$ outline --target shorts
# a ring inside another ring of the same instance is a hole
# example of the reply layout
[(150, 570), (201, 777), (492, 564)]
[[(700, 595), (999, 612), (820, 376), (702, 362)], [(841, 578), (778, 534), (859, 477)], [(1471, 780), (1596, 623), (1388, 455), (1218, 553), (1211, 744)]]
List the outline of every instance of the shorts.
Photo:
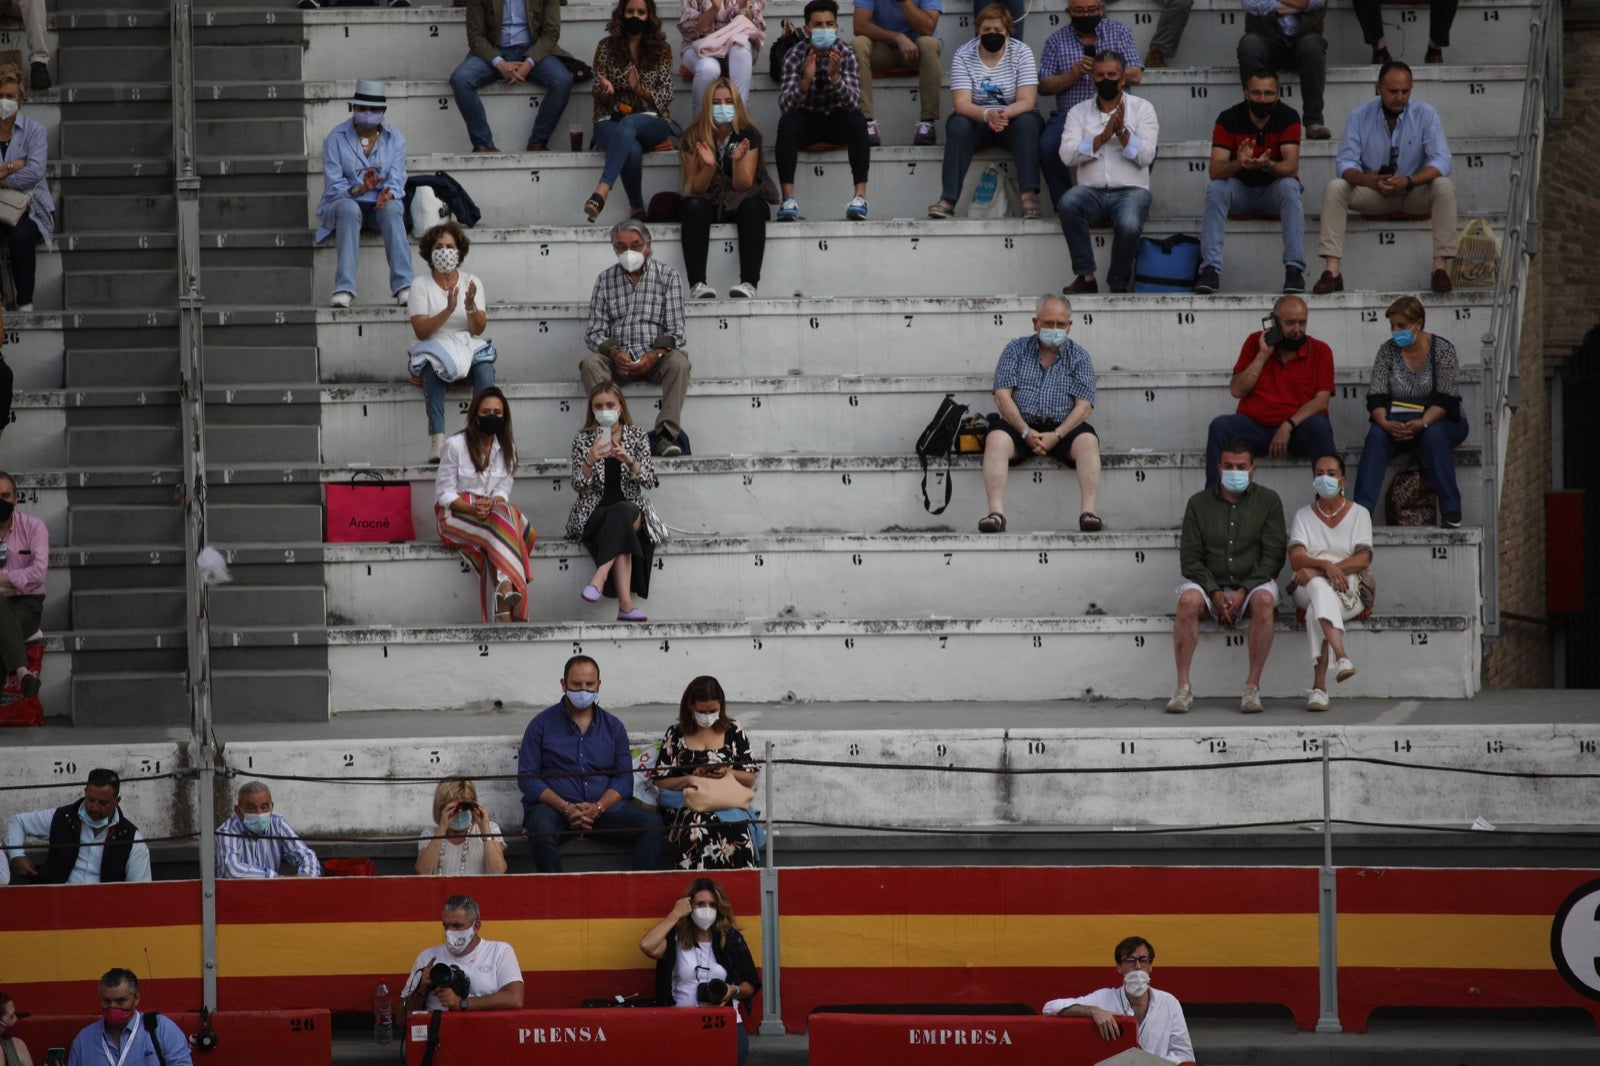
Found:
[[(1179, 598), (1186, 591), (1192, 589), (1201, 593), (1204, 603), (1204, 617), (1201, 622), (1201, 629), (1209, 632), (1218, 629), (1218, 622), (1212, 611), (1210, 597), (1206, 595), (1204, 589), (1195, 582), (1186, 581), (1176, 588), (1174, 595)], [(1246, 598), (1245, 610), (1232, 626), (1236, 629), (1245, 629), (1249, 622), (1249, 602), (1256, 592), (1266, 591), (1272, 594), (1275, 613), (1279, 600), (1279, 589), (1274, 581), (1269, 581), (1252, 588)]]
[[(1023, 441), (1021, 433), (997, 414), (991, 413), (988, 417), (990, 432), (1001, 431), (1012, 437), (1015, 451), (1009, 465), (1015, 466), (1036, 457), (1032, 449)], [(1080, 435), (1087, 434), (1099, 438), (1092, 425), (1086, 421), (1073, 428), (1047, 455), (1070, 469), (1076, 469), (1076, 463), (1070, 456), (1072, 445)], [(1030, 423), (1030, 427), (1040, 432), (1053, 432), (1060, 422), (1045, 423)]]

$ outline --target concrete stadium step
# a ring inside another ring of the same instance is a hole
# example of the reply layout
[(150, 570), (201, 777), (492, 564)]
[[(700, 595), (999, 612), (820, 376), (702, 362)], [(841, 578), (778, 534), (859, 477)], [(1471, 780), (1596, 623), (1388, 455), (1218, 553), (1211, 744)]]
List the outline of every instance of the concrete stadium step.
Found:
[[(1171, 618), (1158, 617), (1068, 618), (734, 622), (398, 627), (328, 628), (333, 712), (484, 706), (527, 699), (527, 688), (511, 679), (558, 677), (568, 656), (582, 652), (635, 667), (606, 675), (607, 701), (618, 705), (669, 700), (684, 678), (702, 674), (740, 678), (743, 700), (1061, 699), (1101, 697), (1165, 701), (1172, 691)], [(1349, 623), (1346, 640), (1351, 658), (1362, 667), (1340, 695), (1459, 699), (1477, 691), (1480, 637), (1475, 616), (1427, 615)], [(1202, 638), (1192, 674), (1197, 696), (1236, 695), (1245, 664), (1242, 633)], [(1269, 661), (1261, 685), (1264, 698), (1301, 698), (1309, 683), (1304, 654), (1284, 654), (1299, 636), (1295, 626), (1280, 618), (1277, 635), (1286, 643)]]
[[(163, 546), (182, 545), (183, 514), (175, 503), (172, 507), (87, 505), (74, 507), (69, 516), (69, 544), (91, 546), (138, 545)], [(213, 502), (208, 509), (208, 535), (212, 542), (244, 541), (248, 542), (320, 540), (323, 532), (320, 506), (269, 504), (224, 504)]]
[[(1050, 291), (1071, 278), (1069, 256), (1058, 225), (1050, 221), (1008, 220), (1004, 226), (975, 221), (812, 221), (768, 226), (762, 282), (771, 295), (951, 297)], [(476, 230), (469, 255), (473, 272), (485, 278), (526, 278), (544, 300), (587, 301), (599, 271), (616, 263), (604, 226)], [(1347, 286), (1380, 291), (1418, 291), (1427, 280), (1432, 241), (1425, 221), (1382, 222), (1352, 219), (1346, 241)], [(1278, 293), (1283, 280), (1281, 232), (1276, 222), (1233, 223), (1228, 238), (1229, 289), (1238, 292)], [(380, 239), (362, 242), (357, 273), (358, 300), (366, 306), (388, 297), (388, 272)], [(336, 253), (329, 243), (315, 249), (312, 289), (319, 304), (332, 292)], [(738, 280), (737, 254), (726, 250), (708, 263), (708, 282), (722, 292)], [(673, 265), (683, 262), (675, 225), (652, 229), (654, 253)], [(1146, 236), (1198, 231), (1198, 219), (1169, 217), (1149, 222)], [(1111, 240), (1109, 231), (1094, 234), (1099, 282), (1105, 287)], [(842, 215), (845, 197), (800, 200), (813, 217), (834, 208)], [(267, 269), (238, 268), (237, 275), (254, 274), (258, 291), (266, 286)], [(967, 269), (951, 271), (950, 262), (967, 263)], [(1314, 248), (1316, 229), (1307, 227)]]
[[(227, 155), (250, 154), (292, 156), (304, 156), (308, 150), (302, 120), (273, 116), (262, 117), (246, 116), (222, 117), (205, 113), (214, 106), (197, 100), (202, 109), (196, 130), (200, 153), (207, 155)], [(215, 110), (225, 115), (232, 107), (231, 103)], [(201, 87), (197, 84), (197, 99), (201, 94)]]
[[(143, 46), (135, 48), (108, 46), (92, 46), (66, 49), (60, 63), (60, 81), (64, 83), (89, 83), (108, 80), (131, 82), (165, 82), (171, 79), (170, 54), (159, 49)], [(292, 46), (263, 44), (248, 48), (200, 44), (193, 48), (195, 78), (206, 81), (221, 80), (255, 81), (297, 78), (301, 76), (301, 49)]]
[(62, 364), (65, 347), (60, 314), (36, 311), (32, 313), (12, 312), (6, 313), (5, 351), (14, 373), (14, 388), (20, 390), (61, 389), (63, 382)]
[(174, 272), (129, 269), (73, 270), (68, 272), (64, 289), (66, 306), (74, 309), (87, 308), (108, 308), (173, 304), (177, 298), (177, 280)]
[(206, 348), (206, 380), (209, 386), (256, 385), (268, 382), (277, 382), (303, 384), (317, 381), (317, 353), (314, 347), (292, 346), (215, 346), (208, 344)]
[[(856, 375), (873, 376), (914, 369), (889, 353), (914, 352), (916, 374), (990, 376), (1007, 341), (1032, 331), (1035, 297), (972, 296), (954, 299), (840, 297), (826, 300), (731, 299), (690, 301), (686, 307), (689, 350), (699, 376), (718, 377), (733, 369), (756, 377)], [(1089, 350), (1099, 374), (1125, 368), (1141, 373), (1226, 371), (1247, 335), (1260, 328), (1273, 296), (1229, 294), (1210, 296), (1142, 294), (1133, 299), (1109, 294), (1073, 297), (1073, 338)], [(494, 275), (480, 274), (491, 297), (488, 331), (498, 348), (497, 377), (504, 382), (573, 384), (584, 345), (589, 293), (578, 302), (526, 304), (502, 302), (508, 296)], [(404, 374), (405, 352), (415, 338), (401, 308), (366, 305), (345, 310), (294, 308), (250, 312), (267, 323), (275, 315), (311, 317), (316, 321), (321, 379), (324, 383), (395, 382)], [(1352, 291), (1315, 299), (1310, 325), (1312, 335), (1330, 344), (1340, 370), (1366, 368), (1388, 332), (1383, 313), (1396, 294)], [(1479, 333), (1487, 326), (1491, 291), (1462, 289), (1445, 296), (1422, 293), (1431, 329), (1455, 341), (1464, 363), (1471, 362)], [(662, 252), (663, 260), (682, 271), (682, 259)], [(1044, 278), (1035, 280), (1036, 290), (1051, 291)]]
[(96, 158), (113, 155), (154, 158), (171, 155), (172, 149), (171, 123), (157, 120), (132, 121), (74, 121), (61, 130), (61, 157), (79, 157)]
[[(71, 680), (72, 725), (87, 728), (124, 727), (135, 722), (146, 728), (188, 726), (190, 711), (181, 672), (77, 672)], [(325, 722), (328, 717), (329, 674), (324, 670), (215, 670), (212, 676), (213, 719), (221, 725)]]
[[(484, 216), (479, 225), (568, 224), (581, 217), (581, 204), (593, 192), (601, 160), (596, 153), (557, 152), (539, 154), (517, 153), (411, 156), (406, 166), (413, 175), (444, 170), (463, 184)], [(873, 151), (870, 203), (875, 218), (922, 218), (941, 190), (941, 147), (884, 147)], [(1513, 163), (1514, 142), (1507, 138), (1488, 137), (1452, 140), (1459, 213), (1465, 215), (1502, 210)], [(1151, 172), (1151, 188), (1157, 216), (1200, 216), (1204, 211), (1210, 140), (1163, 141)], [(1338, 142), (1307, 142), (1302, 148), (1300, 177), (1304, 187), (1303, 204), (1307, 218), (1319, 218), (1323, 189), (1332, 177)], [(680, 168), (676, 151), (646, 154), (643, 184), (647, 191), (678, 188)], [(814, 188), (829, 177), (847, 178), (849, 161), (841, 150), (806, 155), (802, 169), (806, 185)], [(964, 184), (956, 215), (963, 216), (983, 168), (994, 162), (1014, 174), (1009, 151), (989, 149), (977, 154)], [(323, 181), (319, 171), (307, 175), (307, 200), (313, 207), (322, 195)], [(1055, 212), (1045, 195), (1040, 208), (1049, 216)], [(774, 157), (768, 152), (767, 167), (776, 178)]]
[[(1170, 614), (1179, 577), (1178, 534), (1170, 531), (1088, 534), (785, 536), (671, 540), (658, 551), (649, 614), (659, 622), (874, 618), (891, 609), (899, 619), (945, 618), (982, 606), (989, 618)], [(325, 554), (328, 624), (424, 626), (480, 622), (476, 580), (455, 551), (421, 541), (407, 544), (330, 545)], [(1473, 614), (1479, 609), (1479, 537), (1476, 530), (1380, 529), (1375, 532), (1376, 615)], [(529, 592), (530, 622), (551, 624), (607, 617), (607, 610), (584, 603), (577, 596), (593, 574), (593, 564), (581, 546), (552, 536), (534, 550), (535, 581)], [(695, 589), (717, 589), (716, 597), (691, 596)]]
[[(201, 226), (206, 229), (295, 227), (305, 225), (306, 207), (303, 195), (251, 190), (243, 193), (206, 193), (201, 197)], [(136, 196), (98, 196), (87, 198), (74, 198), (71, 218), (73, 229), (82, 232), (113, 229), (170, 233), (176, 226), (176, 198), (172, 195), (140, 195)]]
[[(319, 586), (258, 586), (231, 584), (213, 588), (209, 595), (209, 610), (212, 623), (233, 626), (321, 625), (325, 617), (324, 590)], [(74, 591), (71, 602), (74, 628), (95, 629), (153, 627), (183, 627), (185, 615), (185, 592), (181, 589), (112, 588)]]
[[(838, 454), (879, 455), (908, 450), (945, 394), (953, 394), (979, 414), (993, 411), (992, 374), (955, 377), (802, 377), (694, 380), (686, 415), (695, 447), (704, 455), (746, 452), (759, 440), (762, 454), (806, 453), (827, 440)], [(1165, 374), (1102, 370), (1092, 420), (1103, 440), (1165, 450), (1185, 448), (1204, 440), (1211, 419), (1234, 408), (1225, 371)], [(396, 456), (422, 457), (424, 417), (420, 390), (404, 384), (330, 389), (321, 394), (323, 461), (335, 465), (392, 463)], [(567, 454), (584, 405), (576, 374), (571, 382), (549, 385), (500, 384), (514, 407), (521, 455), (557, 458)], [(1359, 445), (1370, 426), (1364, 399), (1371, 370), (1353, 367), (1337, 372), (1336, 400), (1329, 406), (1336, 441)], [(641, 385), (628, 390), (636, 421), (651, 423), (660, 390)], [(447, 426), (452, 432), (463, 423), (470, 392), (464, 387), (448, 393)], [(1463, 382), (1463, 408), (1471, 413), (1482, 409), (1476, 372)], [(261, 389), (260, 402), (282, 393)]]
[[(74, 466), (100, 466), (114, 464), (147, 466), (181, 466), (181, 439), (177, 425), (109, 425), (67, 428), (67, 461)], [(212, 424), (206, 431), (208, 459), (213, 463), (302, 461), (319, 455), (319, 434), (316, 426), (286, 425), (233, 426)]]
[(171, 348), (67, 348), (64, 352), (65, 387), (69, 389), (77, 387), (86, 388), (169, 384), (177, 379), (179, 362), (177, 351)]
[[(1430, 103), (1449, 119), (1448, 136), (1463, 138), (1505, 136), (1518, 126), (1525, 74), (1520, 65), (1419, 67), (1415, 75), (1414, 98)], [(1164, 140), (1197, 140), (1207, 136), (1219, 111), (1242, 99), (1236, 69), (1221, 68), (1148, 71), (1136, 94), (1153, 103)], [(421, 154), (464, 152), (470, 147), (451, 92), (446, 67), (427, 80), (391, 78), (386, 83), (388, 103), (387, 121), (405, 135), (409, 152)], [(304, 95), (307, 136), (318, 141), (348, 117), (347, 101), (355, 79), (270, 85), (276, 99)], [(913, 79), (893, 79), (874, 86), (875, 110), (880, 129), (889, 131), (889, 143), (906, 143), (921, 112)], [(1371, 67), (1330, 68), (1325, 93), (1325, 117), (1340, 130), (1345, 115), (1372, 96), (1376, 75)], [(482, 94), (488, 121), (509, 147), (520, 147), (532, 122), (530, 102), (540, 99), (524, 91), (497, 90)], [(774, 136), (779, 116), (776, 86), (763, 76), (753, 82), (750, 113), (758, 128)], [(588, 85), (576, 86), (568, 104), (564, 126), (592, 119)], [(251, 99), (267, 90), (229, 84), (197, 87), (208, 97)], [(687, 99), (675, 99), (670, 110), (680, 121), (689, 114)], [(948, 111), (948, 87), (941, 89), (941, 111)], [(259, 153), (275, 151), (263, 145), (247, 150)], [(1298, 105), (1298, 89), (1287, 101)]]
[[(394, 77), (428, 71), (445, 78), (466, 53), (464, 13), (432, 6), (394, 12), (330, 8), (304, 14), (305, 78), (318, 81), (346, 76), (349, 48), (359, 47), (385, 60), (381, 76)], [(1532, 4), (1479, 0), (1461, 5), (1448, 58), (1452, 64), (1506, 63), (1524, 59)], [(1243, 24), (1237, 5), (1224, 0), (1202, 0), (1194, 5), (1174, 67), (1232, 63)], [(1392, 54), (1421, 68), (1426, 39), (1427, 9), (1386, 5), (1383, 11), (1387, 42)], [(604, 32), (608, 6), (574, 4), (563, 9), (561, 44), (569, 52), (588, 62)], [(1370, 56), (1350, 15), (1341, 10), (1331, 18), (1327, 35), (1329, 67), (1364, 65)], [(1160, 8), (1153, 0), (1121, 0), (1108, 15), (1129, 26), (1143, 55), (1153, 35)], [(951, 55), (972, 35), (971, 12), (953, 9), (943, 14), (938, 29), (944, 46), (940, 61), (947, 71)], [(1067, 22), (1064, 13), (1035, 11), (1025, 22), (1022, 37), (1039, 57), (1049, 35)], [(767, 5), (768, 43), (775, 39), (782, 18), (801, 22), (803, 4), (786, 1)], [(657, 8), (676, 56), (682, 49), (676, 26), (680, 4), (665, 1)], [(764, 50), (758, 65), (758, 83), (767, 82)], [(679, 91), (687, 94), (689, 87), (679, 82)]]

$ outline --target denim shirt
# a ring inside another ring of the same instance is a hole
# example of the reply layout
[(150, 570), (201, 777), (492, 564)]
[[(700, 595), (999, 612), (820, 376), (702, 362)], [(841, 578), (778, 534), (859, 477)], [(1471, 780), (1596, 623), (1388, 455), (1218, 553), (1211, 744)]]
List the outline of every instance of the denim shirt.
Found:
[(386, 124), (379, 127), (378, 140), (370, 157), (363, 153), (358, 132), (351, 118), (333, 129), (324, 141), (322, 156), (325, 190), (316, 210), (320, 225), (314, 238), (318, 244), (333, 233), (335, 205), (339, 200), (349, 198), (350, 188), (360, 185), (367, 169), (376, 170), (381, 180), (379, 187), (356, 198), (358, 203), (373, 204), (381, 190), (388, 189), (394, 201), (403, 203), (406, 189), (406, 142), (397, 129)]

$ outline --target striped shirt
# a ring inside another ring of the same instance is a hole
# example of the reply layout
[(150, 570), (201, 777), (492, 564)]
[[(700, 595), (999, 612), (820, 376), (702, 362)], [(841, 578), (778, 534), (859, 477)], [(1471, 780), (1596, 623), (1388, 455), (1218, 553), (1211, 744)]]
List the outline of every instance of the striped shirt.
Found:
[(994, 378), (994, 390), (1011, 389), (1013, 400), (1026, 421), (1058, 423), (1064, 420), (1074, 407), (1076, 398), (1081, 398), (1092, 406), (1096, 396), (1096, 379), (1089, 352), (1070, 338), (1049, 368), (1042, 367), (1040, 360), (1041, 345), (1037, 335), (1033, 334), (1010, 341), (999, 359)]
[(304, 843), (281, 815), (271, 813), (269, 832), (258, 837), (248, 831), (239, 815), (233, 815), (218, 827), (216, 839), (216, 876), (221, 879), (278, 877), (283, 861), (287, 859), (300, 876), (316, 877), (321, 875), (321, 865), (314, 852)]
[[(1047, 39), (1041, 58), (1040, 77), (1062, 75), (1079, 64), (1084, 56), (1084, 45), (1069, 24), (1058, 30)], [(1095, 52), (1110, 50), (1121, 54), (1128, 68), (1143, 68), (1142, 58), (1130, 29), (1123, 23), (1103, 17), (1096, 31)], [(1088, 75), (1081, 77), (1056, 96), (1056, 111), (1063, 115), (1075, 105), (1096, 95), (1093, 80)]]
[(975, 37), (957, 49), (951, 60), (950, 91), (968, 90), (971, 94), (971, 102), (976, 106), (986, 108), (1008, 106), (1016, 101), (1019, 88), (1039, 84), (1034, 55), (1027, 44), (1014, 38), (1008, 38), (997, 64), (992, 67), (986, 66), (979, 54), (981, 43)]

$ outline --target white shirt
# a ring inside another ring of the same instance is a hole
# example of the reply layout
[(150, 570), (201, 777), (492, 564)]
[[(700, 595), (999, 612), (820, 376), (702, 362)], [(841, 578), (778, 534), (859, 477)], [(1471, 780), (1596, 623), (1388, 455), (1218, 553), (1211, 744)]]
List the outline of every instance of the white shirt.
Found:
[[(717, 960), (711, 943), (696, 940), (689, 948), (676, 948), (676, 960), (673, 973), (672, 992), (675, 1005), (679, 1007), (699, 1007), (697, 992), (699, 983), (714, 980), (728, 981), (728, 974), (724, 966)], [(736, 998), (733, 1003), (736, 1014), (736, 1022), (742, 1022), (742, 1015), (739, 1009), (739, 1002)]]
[[(431, 270), (423, 270), (413, 281), (407, 303), (407, 317), (423, 315), (431, 317), (442, 311), (448, 304), (448, 291), (437, 284)], [(468, 286), (473, 282), (477, 285), (473, 301), (475, 308), (482, 312), (487, 306), (486, 292), (480, 279), (463, 271), (458, 271), (456, 308), (435, 333), (448, 333), (469, 330), (466, 307)]]
[(1097, 96), (1073, 106), (1066, 116), (1060, 146), (1061, 159), (1067, 166), (1076, 168), (1075, 183), (1095, 188), (1149, 187), (1149, 168), (1157, 153), (1159, 126), (1153, 106), (1147, 101), (1123, 91), (1124, 125), (1131, 133), (1125, 147), (1117, 136), (1108, 138), (1097, 152), (1093, 150), (1093, 141), (1108, 125), (1109, 114), (1100, 110)]
[[(486, 837), (471, 834), (460, 844), (455, 844), (447, 838), (441, 841), (440, 856), (434, 874), (446, 876), (469, 875), (482, 875), (486, 873), (485, 854)], [(421, 830), (418, 846), (419, 854), (433, 842), (437, 831), (435, 826)], [(490, 819), (487, 832), (504, 848), (504, 843), (499, 825)], [(475, 826), (467, 832), (476, 834)]]
[(1372, 550), (1371, 515), (1364, 506), (1352, 503), (1334, 527), (1330, 528), (1314, 512), (1314, 505), (1307, 504), (1296, 512), (1289, 528), (1288, 545), (1301, 545), (1313, 557), (1320, 560), (1339, 562), (1353, 555), (1360, 549)]
[(465, 430), (447, 437), (441, 449), (441, 457), (436, 476), (435, 503), (446, 509), (465, 492), (480, 496), (497, 496), (510, 501), (513, 482), (512, 476), (507, 470), (498, 440), (491, 441), (491, 455), (485, 470), (481, 472), (475, 469), (468, 451)]
[[(1149, 1003), (1145, 1016), (1138, 1024), (1138, 1044), (1143, 1050), (1175, 1063), (1194, 1062), (1194, 1052), (1181, 1006), (1175, 996), (1152, 987), (1148, 993)], [(1055, 1015), (1074, 1005), (1096, 1007), (1118, 1015), (1133, 1015), (1134, 1011), (1123, 988), (1102, 988), (1086, 996), (1057, 999), (1045, 1004), (1042, 1011), (1045, 1015)]]
[[(412, 974), (402, 992), (402, 1000), (408, 998), (435, 964), (444, 963), (459, 966), (470, 978), (470, 995), (475, 997), (494, 994), (512, 983), (524, 981), (515, 952), (508, 943), (481, 939), (475, 949), (463, 956), (453, 956), (443, 944), (424, 950), (417, 958)], [(436, 994), (430, 990), (425, 1003), (425, 1010), (443, 1009)]]
[[(65, 884), (98, 884), (101, 880), (100, 874), (105, 842), (111, 826), (123, 820), (119, 810), (113, 812), (111, 822), (97, 833), (85, 820), (81, 822), (78, 855), (74, 866)], [(48, 840), (55, 809), (19, 813), (8, 818), (5, 834), (5, 853), (8, 858), (23, 857), (26, 838), (31, 837)], [(147, 882), (152, 880), (149, 852), (141, 831), (136, 829), (127, 861), (125, 876), (126, 882)], [(81, 803), (79, 813), (82, 819)]]

